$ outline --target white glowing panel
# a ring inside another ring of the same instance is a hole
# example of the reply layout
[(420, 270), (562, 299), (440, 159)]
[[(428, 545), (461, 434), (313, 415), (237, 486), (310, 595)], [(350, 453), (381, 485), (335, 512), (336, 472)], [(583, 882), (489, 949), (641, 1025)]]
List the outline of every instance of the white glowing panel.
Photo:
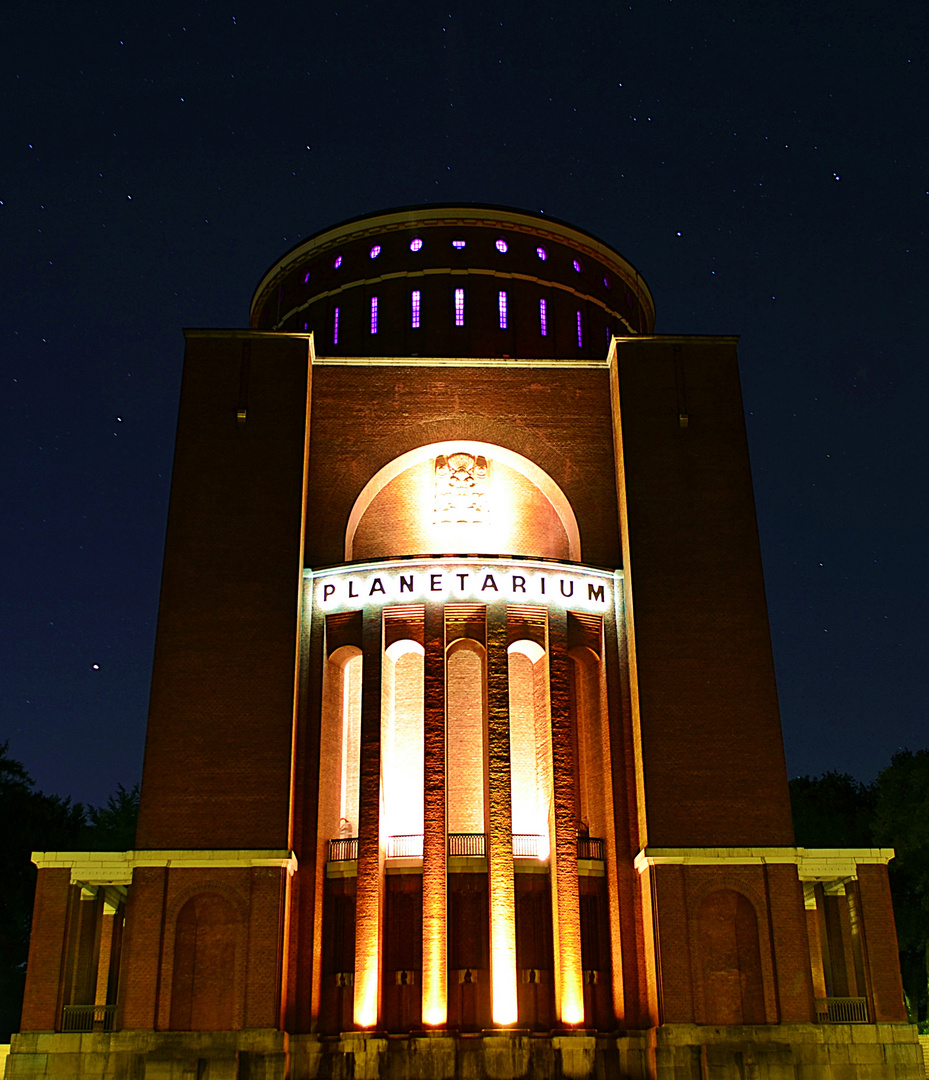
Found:
[(509, 559), (493, 560), (452, 558), (445, 560), (416, 559), (388, 561), (331, 570), (305, 571), (314, 578), (314, 600), (325, 611), (347, 610), (431, 601), (444, 602), (490, 602), (497, 601), (602, 613), (609, 611), (613, 602), (613, 574), (592, 568), (570, 566), (533, 560)]

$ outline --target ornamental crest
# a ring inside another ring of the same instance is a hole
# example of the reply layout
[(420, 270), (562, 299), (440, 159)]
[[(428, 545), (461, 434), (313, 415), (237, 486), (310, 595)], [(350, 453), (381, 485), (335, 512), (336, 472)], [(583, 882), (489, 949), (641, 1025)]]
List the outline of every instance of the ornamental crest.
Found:
[(485, 457), (462, 452), (439, 456), (435, 460), (435, 487), (434, 524), (482, 524), (487, 522), (487, 489), (490, 464)]

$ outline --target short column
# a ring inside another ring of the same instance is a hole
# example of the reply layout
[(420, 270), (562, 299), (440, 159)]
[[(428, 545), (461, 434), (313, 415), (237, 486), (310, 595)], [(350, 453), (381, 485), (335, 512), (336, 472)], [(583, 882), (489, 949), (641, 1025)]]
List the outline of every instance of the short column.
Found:
[(505, 604), (497, 603), (487, 606), (488, 798), (487, 805), (488, 839), (488, 877), (490, 920), (490, 956), (493, 1023), (501, 1025), (514, 1024), (517, 1020), (515, 912), (510, 765), (507, 617)]
[(432, 1026), (443, 1026), (447, 1019), (447, 893), (445, 665), (444, 605), (427, 603), (425, 610), (424, 639), (424, 705), (423, 728), (424, 750), (424, 821), (422, 899), (423, 905), (422, 995), (422, 1023)]

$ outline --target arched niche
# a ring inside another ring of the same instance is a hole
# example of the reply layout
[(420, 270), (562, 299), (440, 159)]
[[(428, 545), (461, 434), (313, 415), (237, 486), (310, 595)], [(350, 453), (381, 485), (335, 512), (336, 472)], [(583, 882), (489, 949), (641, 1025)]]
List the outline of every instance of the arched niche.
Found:
[(562, 490), (549, 475), (522, 455), (492, 444), (463, 440), (429, 444), (405, 453), (384, 466), (365, 485), (352, 508), (345, 534), (345, 561), (406, 555), (447, 554), (509, 554), (581, 561), (580, 537), (575, 514)]

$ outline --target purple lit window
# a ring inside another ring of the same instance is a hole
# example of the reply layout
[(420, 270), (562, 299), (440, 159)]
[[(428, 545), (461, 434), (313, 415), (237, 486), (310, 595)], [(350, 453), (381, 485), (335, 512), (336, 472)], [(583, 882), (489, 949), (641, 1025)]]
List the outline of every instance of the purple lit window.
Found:
[(372, 296), (370, 304), (370, 333), (373, 335), (377, 333), (378, 296)]
[(540, 319), (540, 330), (541, 336), (547, 336), (547, 305), (545, 299), (540, 299), (539, 305)]
[(605, 288), (610, 289), (611, 287), (611, 282), (608, 276), (603, 276), (603, 284)]
[(611, 331), (608, 326), (606, 329), (606, 337), (607, 347), (609, 348), (611, 341)]
[(576, 272), (580, 273), (582, 270), (582, 264), (576, 258), (573, 262), (573, 266)]
[(381, 251), (381, 245), (374, 245), (369, 252), (369, 258), (373, 259), (377, 258)]
[(507, 295), (506, 291), (499, 291), (498, 296), (499, 326), (500, 329), (507, 329)]
[(508, 245), (505, 239), (501, 238), (498, 238), (495, 245), (497, 250), (501, 253), (506, 253), (508, 250)]
[(454, 290), (454, 302), (455, 326), (464, 326), (464, 320), (465, 291), (462, 287)]
[(538, 256), (540, 260), (545, 261), (547, 258), (547, 253), (545, 248), (541, 247), (537, 247), (536, 251)]
[(582, 321), (582, 316), (581, 311), (577, 311), (576, 314), (577, 336), (577, 342), (578, 348), (582, 348), (583, 344)]
[(333, 344), (337, 346), (339, 338), (339, 307), (334, 307), (333, 330)]
[(311, 274), (309, 271), (307, 271), (304, 278), (304, 284), (306, 284), (310, 281)]
[(411, 240), (409, 247), (412, 252), (416, 252), (420, 250), (423, 246), (423, 240), (417, 237)]
[(421, 290), (413, 290), (411, 296), (411, 328), (420, 328)]
[(466, 246), (466, 241), (462, 239), (457, 239), (452, 241), (452, 246), (457, 250), (463, 250)]
[(342, 255), (337, 255), (333, 263), (334, 269), (339, 269), (342, 263)]

